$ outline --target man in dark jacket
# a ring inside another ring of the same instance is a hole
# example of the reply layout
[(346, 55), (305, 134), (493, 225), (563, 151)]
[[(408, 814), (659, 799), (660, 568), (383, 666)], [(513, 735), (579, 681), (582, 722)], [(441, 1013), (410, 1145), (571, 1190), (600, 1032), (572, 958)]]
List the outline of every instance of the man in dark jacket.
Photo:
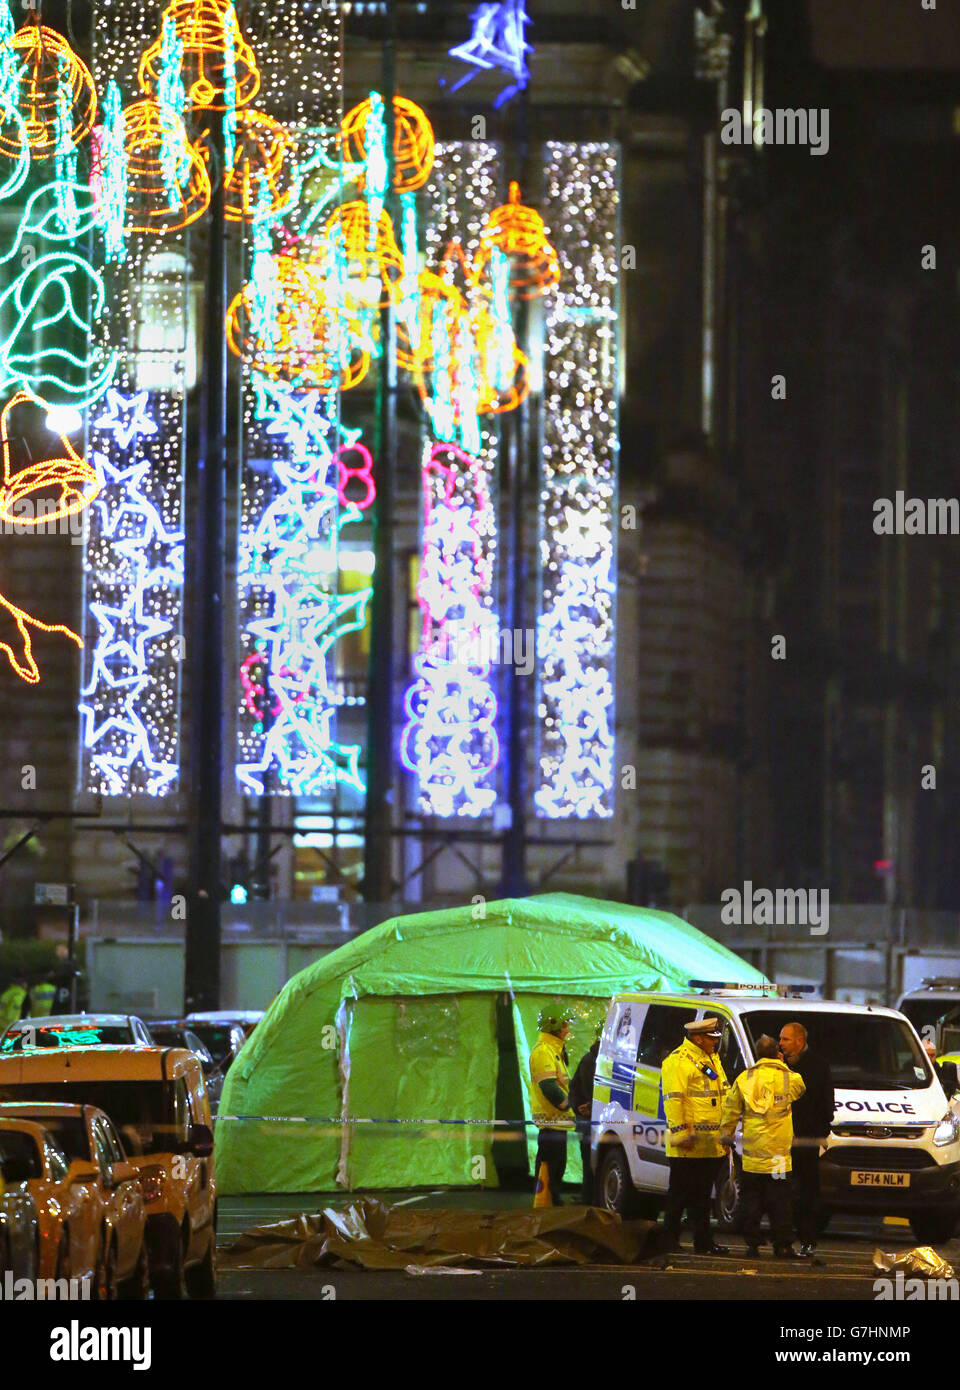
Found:
[(799, 1255), (810, 1258), (815, 1250), (819, 1233), (820, 1213), (819, 1152), (829, 1133), (835, 1110), (834, 1089), (829, 1063), (807, 1046), (807, 1030), (801, 1023), (788, 1023), (782, 1028), (779, 1039), (780, 1052), (788, 1066), (802, 1076), (806, 1092), (793, 1106), (794, 1145), (791, 1151), (793, 1177), (794, 1223), (800, 1243)]
[(581, 1196), (581, 1203), (586, 1206), (594, 1205), (593, 1176), (591, 1169), (591, 1121), (594, 1078), (602, 1028), (602, 1022), (598, 1024), (595, 1041), (581, 1059), (571, 1081), (569, 1091), (569, 1104), (573, 1110), (580, 1147), (583, 1174)]

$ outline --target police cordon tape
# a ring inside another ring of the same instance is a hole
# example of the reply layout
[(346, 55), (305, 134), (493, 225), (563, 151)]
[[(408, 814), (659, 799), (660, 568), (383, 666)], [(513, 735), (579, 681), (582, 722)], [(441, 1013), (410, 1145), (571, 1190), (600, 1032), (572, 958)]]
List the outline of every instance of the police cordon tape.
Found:
[[(272, 1123), (310, 1124), (340, 1127), (345, 1124), (433, 1126), (500, 1128), (510, 1129), (539, 1127), (534, 1120), (473, 1119), (453, 1118), (389, 1118), (344, 1116), (338, 1117), (310, 1117), (243, 1115), (217, 1115), (214, 1124), (224, 1121)], [(608, 1122), (589, 1120), (582, 1116), (577, 1122), (583, 1128)], [(574, 1120), (566, 1120), (554, 1126), (574, 1130)]]

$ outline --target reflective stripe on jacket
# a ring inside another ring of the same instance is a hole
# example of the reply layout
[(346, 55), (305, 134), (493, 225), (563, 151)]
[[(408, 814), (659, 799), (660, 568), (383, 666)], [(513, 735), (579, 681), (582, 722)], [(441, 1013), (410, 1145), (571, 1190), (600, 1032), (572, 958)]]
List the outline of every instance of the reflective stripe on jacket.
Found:
[[(667, 1124), (666, 1151), (669, 1157), (707, 1158), (720, 1157), (724, 1152), (719, 1140), (723, 1099), (727, 1089), (727, 1081), (717, 1054), (709, 1055), (687, 1038), (662, 1064), (663, 1105)], [(679, 1141), (691, 1136), (694, 1142), (682, 1148)]]
[(548, 1033), (540, 1033), (537, 1042), (530, 1055), (530, 1104), (533, 1121), (541, 1128), (567, 1129), (574, 1127), (569, 1111), (560, 1110), (543, 1094), (539, 1082), (548, 1079), (555, 1079), (566, 1096), (569, 1092), (570, 1079), (562, 1054), (564, 1045), (560, 1038)]
[(744, 1172), (788, 1174), (791, 1170), (791, 1147), (793, 1142), (792, 1103), (803, 1095), (805, 1088), (802, 1076), (790, 1070), (780, 1059), (762, 1059), (738, 1077), (728, 1094), (723, 1108), (722, 1134), (731, 1138), (741, 1117), (743, 1124), (742, 1151)]
[(34, 1017), (42, 1017), (51, 1015), (57, 988), (52, 984), (37, 984), (30, 990), (30, 1014)]

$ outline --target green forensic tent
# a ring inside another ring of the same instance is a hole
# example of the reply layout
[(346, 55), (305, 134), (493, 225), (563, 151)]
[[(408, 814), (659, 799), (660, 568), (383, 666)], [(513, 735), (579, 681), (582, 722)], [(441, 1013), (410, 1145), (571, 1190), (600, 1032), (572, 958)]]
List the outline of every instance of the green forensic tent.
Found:
[[(537, 1135), (529, 1122), (528, 1057), (537, 1036), (537, 1015), (543, 1005), (565, 1005), (573, 1015), (567, 1047), (572, 1071), (592, 1040), (612, 994), (629, 989), (684, 990), (691, 978), (750, 983), (764, 980), (757, 970), (673, 914), (557, 893), (438, 910), (391, 919), (327, 955), (288, 981), (227, 1073), (216, 1129), (217, 1184), (223, 1193), (380, 1189), (432, 1185), (496, 1185), (530, 1169)], [(579, 1147), (570, 1141), (567, 1177), (579, 1179)]]

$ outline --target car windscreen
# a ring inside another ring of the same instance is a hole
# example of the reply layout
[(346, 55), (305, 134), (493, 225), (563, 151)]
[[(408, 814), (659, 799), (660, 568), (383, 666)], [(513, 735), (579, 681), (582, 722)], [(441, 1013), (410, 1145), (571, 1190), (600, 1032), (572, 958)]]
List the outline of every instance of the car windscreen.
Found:
[(829, 1062), (835, 1088), (851, 1090), (912, 1090), (926, 1088), (932, 1079), (929, 1064), (913, 1033), (903, 1020), (883, 1015), (821, 1011), (812, 1012), (792, 1011), (787, 1007), (780, 1009), (761, 1008), (744, 1012), (743, 1019), (753, 1045), (764, 1033), (778, 1040), (782, 1026), (797, 1021), (807, 1028), (809, 1048)]
[(10, 1028), (0, 1041), (0, 1053), (17, 1052), (33, 1048), (53, 1048), (71, 1046), (95, 1046), (109, 1044), (128, 1044), (132, 1040), (129, 1028), (123, 1025), (94, 1025), (73, 1024), (48, 1026), (30, 1025)]
[(201, 1023), (191, 1023), (191, 1029), (207, 1047), (215, 1061), (220, 1062), (232, 1059), (233, 1030), (231, 1026), (227, 1025)]
[(186, 1137), (186, 1103), (179, 1087), (162, 1081), (126, 1080), (91, 1080), (74, 1082), (31, 1082), (3, 1086), (0, 1095), (4, 1101), (21, 1101), (28, 1100), (92, 1105), (101, 1109), (110, 1117), (120, 1134), (127, 1152), (132, 1158), (156, 1152), (170, 1152), (173, 1143)]

